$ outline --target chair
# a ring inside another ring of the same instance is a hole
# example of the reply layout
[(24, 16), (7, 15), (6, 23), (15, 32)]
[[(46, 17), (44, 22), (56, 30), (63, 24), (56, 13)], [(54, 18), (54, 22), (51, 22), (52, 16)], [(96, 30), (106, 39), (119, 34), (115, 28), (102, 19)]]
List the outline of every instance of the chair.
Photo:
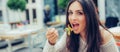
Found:
[(0, 40), (0, 52), (8, 52), (7, 47), (8, 49), (8, 45), (7, 41), (3, 40)]
[[(46, 39), (45, 36), (45, 31), (44, 30), (40, 31), (33, 39), (32, 37), (32, 45), (29, 46), (32, 46), (32, 52), (42, 52), (42, 48), (43, 49), (45, 43), (44, 43)], [(30, 48), (28, 47), (23, 47), (14, 51), (12, 52), (30, 52)]]
[[(30, 52), (30, 48), (26, 47), (23, 47), (23, 48), (18, 49), (13, 52)], [(32, 52), (42, 52), (42, 49), (40, 48), (32, 48)]]
[[(32, 39), (32, 46), (31, 44), (32, 48), (32, 52), (42, 52), (43, 49), (47, 39), (46, 38), (46, 34), (45, 36), (46, 32), (46, 29), (41, 29), (38, 34), (34, 37)], [(24, 47), (19, 49), (18, 49), (13, 52), (30, 52), (30, 48), (28, 47)], [(57, 27), (59, 28), (55, 28), (57, 29), (60, 36), (60, 38), (63, 33), (64, 32), (63, 27)]]
[(18, 39), (11, 41), (11, 45), (14, 46), (24, 43), (24, 38), (20, 38), (22, 39)]
[(114, 27), (117, 26), (117, 25), (119, 21), (120, 20), (116, 17), (109, 17), (105, 19), (107, 20), (106, 21), (105, 26), (108, 28)]
[(4, 40), (0, 40), (0, 49), (3, 49), (8, 47), (8, 43)]

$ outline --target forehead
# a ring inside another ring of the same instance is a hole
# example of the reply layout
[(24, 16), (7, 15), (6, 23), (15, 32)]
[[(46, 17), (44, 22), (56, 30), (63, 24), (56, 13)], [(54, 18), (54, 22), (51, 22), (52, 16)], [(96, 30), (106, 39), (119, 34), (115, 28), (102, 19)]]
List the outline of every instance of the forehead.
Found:
[(71, 11), (78, 10), (83, 10), (82, 5), (77, 1), (74, 2), (70, 4), (72, 5), (69, 6), (69, 10), (73, 10)]

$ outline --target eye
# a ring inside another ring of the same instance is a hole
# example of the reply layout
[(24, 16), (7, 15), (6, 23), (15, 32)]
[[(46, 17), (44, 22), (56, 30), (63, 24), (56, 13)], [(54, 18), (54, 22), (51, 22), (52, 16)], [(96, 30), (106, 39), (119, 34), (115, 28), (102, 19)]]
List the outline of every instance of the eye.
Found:
[(77, 12), (78, 15), (83, 15), (85, 13), (81, 12)]
[(69, 11), (71, 12), (68, 12), (69, 15), (73, 14), (73, 12)]

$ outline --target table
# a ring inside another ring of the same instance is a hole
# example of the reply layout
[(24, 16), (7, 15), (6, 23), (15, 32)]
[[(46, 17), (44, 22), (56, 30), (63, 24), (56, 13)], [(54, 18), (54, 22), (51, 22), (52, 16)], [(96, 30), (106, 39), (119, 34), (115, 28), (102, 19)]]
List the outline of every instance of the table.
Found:
[(8, 43), (9, 51), (12, 52), (12, 48), (11, 50), (12, 46), (11, 48), (11, 42), (9, 41), (13, 40), (25, 37), (28, 37), (28, 41), (30, 49), (30, 52), (32, 52), (31, 39), (31, 35), (32, 35), (39, 32), (41, 28), (37, 27), (39, 26), (34, 26), (30, 25), (32, 26), (28, 26), (20, 27), (20, 28), (8, 31), (6, 31), (3, 33), (2, 34), (1, 36), (0, 34), (0, 39), (6, 40)]

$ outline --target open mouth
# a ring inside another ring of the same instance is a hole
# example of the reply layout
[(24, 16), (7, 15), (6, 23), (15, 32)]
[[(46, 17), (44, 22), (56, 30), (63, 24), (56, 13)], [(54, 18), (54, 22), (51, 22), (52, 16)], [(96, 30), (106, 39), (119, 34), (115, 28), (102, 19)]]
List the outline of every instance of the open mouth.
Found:
[(77, 30), (78, 29), (80, 24), (76, 23), (74, 23), (73, 25), (72, 23), (72, 28), (73, 30)]

